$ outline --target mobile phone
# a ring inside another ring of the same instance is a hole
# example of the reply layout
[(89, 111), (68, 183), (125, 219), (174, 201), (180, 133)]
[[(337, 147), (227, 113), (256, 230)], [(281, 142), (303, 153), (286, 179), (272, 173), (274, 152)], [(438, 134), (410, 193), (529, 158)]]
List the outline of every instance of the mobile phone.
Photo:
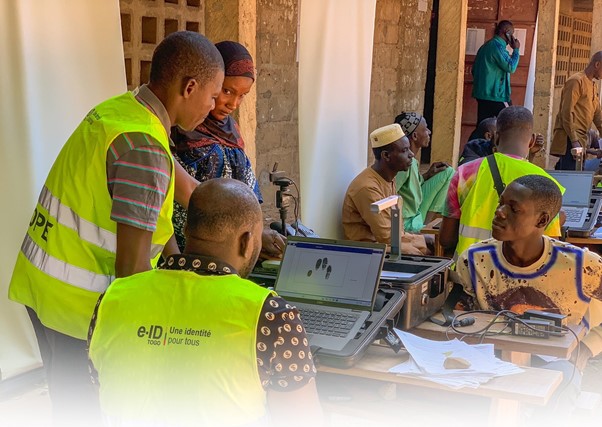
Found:
[(514, 41), (513, 35), (509, 32), (506, 32), (506, 37), (509, 44), (513, 45)]

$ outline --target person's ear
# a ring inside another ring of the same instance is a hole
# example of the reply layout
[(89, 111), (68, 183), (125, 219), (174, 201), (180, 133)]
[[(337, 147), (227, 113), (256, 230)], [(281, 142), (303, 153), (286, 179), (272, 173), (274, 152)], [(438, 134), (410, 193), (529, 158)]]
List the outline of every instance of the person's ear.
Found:
[(239, 241), (239, 256), (243, 257), (244, 259), (248, 259), (252, 256), (253, 252), (253, 243), (252, 234), (250, 231), (246, 231), (240, 236)]
[(529, 149), (533, 147), (536, 141), (536, 134), (534, 133), (532, 133), (531, 138), (529, 142)]
[(193, 78), (189, 78), (184, 82), (181, 95), (185, 98), (189, 98), (190, 97), (192, 93), (199, 89), (199, 84), (197, 80)]
[(550, 216), (548, 212), (542, 212), (539, 217), (536, 226), (538, 228), (544, 228), (549, 224), (550, 220)]
[(381, 152), (381, 159), (387, 161), (391, 160), (390, 159), (390, 155), (389, 151), (385, 150), (384, 150), (382, 151)]
[(493, 133), (489, 131), (485, 131), (483, 135), (486, 140), (492, 140), (494, 135), (493, 134)]

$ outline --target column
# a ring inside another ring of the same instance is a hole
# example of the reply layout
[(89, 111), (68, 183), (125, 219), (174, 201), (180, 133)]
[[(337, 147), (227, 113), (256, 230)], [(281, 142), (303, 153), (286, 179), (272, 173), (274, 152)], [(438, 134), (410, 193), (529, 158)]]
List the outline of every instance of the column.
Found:
[(546, 156), (536, 156), (532, 161), (542, 167), (547, 167), (549, 148), (551, 143), (553, 128), (553, 119), (552, 115), (553, 107), (556, 61), (558, 24), (560, 0), (539, 0), (537, 31), (537, 45), (533, 105), (534, 129), (538, 132), (543, 134), (546, 142)]
[(591, 50), (592, 54), (602, 50), (602, 0), (593, 0), (592, 25), (592, 41)]
[(437, 45), (437, 55), (435, 89), (435, 99), (433, 117), (433, 141), (439, 142), (431, 148), (431, 161), (444, 161), (456, 166), (458, 159), (460, 142), (465, 60), (466, 29), (468, 2), (459, 2), (455, 0), (441, 0), (439, 6), (439, 25)]
[[(256, 46), (256, 36), (257, 0), (205, 0), (205, 35), (214, 43), (226, 40), (237, 41), (246, 47), (257, 65)], [(245, 142), (245, 152), (251, 161), (254, 169), (256, 165), (256, 155), (257, 101), (256, 84), (251, 90), (233, 116), (239, 124), (242, 136)]]
[[(597, 52), (602, 50), (602, 0), (593, 0), (592, 27), (592, 38), (591, 51), (592, 55)], [(602, 84), (599, 84), (600, 92), (602, 96)]]

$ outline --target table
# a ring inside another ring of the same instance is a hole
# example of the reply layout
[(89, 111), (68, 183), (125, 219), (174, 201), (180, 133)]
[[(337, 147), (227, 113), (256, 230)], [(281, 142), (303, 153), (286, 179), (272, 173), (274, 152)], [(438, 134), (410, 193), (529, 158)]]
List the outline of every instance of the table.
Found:
[(578, 246), (585, 245), (602, 245), (602, 238), (592, 237), (593, 236), (585, 237), (579, 237), (567, 236), (566, 241), (567, 242)]
[[(482, 343), (493, 343), (496, 350), (501, 350), (501, 359), (523, 366), (530, 366), (531, 354), (539, 354), (568, 359), (578, 345), (578, 341), (570, 332), (559, 337), (553, 336), (547, 339), (508, 335), (495, 335), (484, 337)], [(444, 340), (463, 337), (464, 342), (473, 344), (479, 342), (481, 337), (458, 334), (450, 328), (441, 326), (429, 321), (425, 321), (414, 328), (410, 332), (427, 339), (438, 340)], [(490, 314), (480, 313), (470, 314), (476, 319), (473, 325), (456, 329), (468, 332), (475, 332), (485, 327), (494, 316)], [(586, 332), (584, 325), (569, 326), (581, 340)], [(503, 328), (503, 325), (494, 325), (490, 331), (498, 331)]]
[[(407, 356), (406, 352), (395, 353), (388, 347), (373, 345), (366, 351), (365, 356), (352, 368), (342, 369), (325, 366), (318, 366), (318, 383), (321, 374), (326, 373), (354, 377), (358, 379), (370, 379), (392, 384), (400, 384), (436, 390), (444, 398), (452, 393), (479, 396), (490, 399), (489, 416), (489, 426), (499, 426), (518, 425), (519, 418), (522, 404), (545, 405), (561, 383), (562, 373), (558, 371), (527, 367), (523, 373), (495, 378), (475, 389), (467, 388), (455, 390), (419, 377), (405, 377), (387, 372), (390, 368), (402, 362)], [(324, 409), (331, 411), (376, 419), (380, 421), (399, 421), (401, 406), (398, 411), (394, 405), (402, 405), (399, 401), (373, 401), (369, 402), (352, 400), (347, 402), (323, 402)]]

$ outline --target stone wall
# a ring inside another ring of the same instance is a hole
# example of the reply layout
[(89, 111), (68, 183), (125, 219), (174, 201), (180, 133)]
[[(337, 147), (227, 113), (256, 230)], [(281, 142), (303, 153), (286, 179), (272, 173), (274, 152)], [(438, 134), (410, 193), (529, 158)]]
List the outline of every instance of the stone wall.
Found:
[[(263, 211), (266, 222), (279, 220), (278, 211), (275, 206), (276, 187), (269, 182), (269, 174), (275, 162), (278, 162), (278, 169), (286, 171), (289, 178), (299, 183), (298, 114), (298, 74), (297, 51), (298, 0), (257, 0), (257, 52), (256, 60), (258, 76), (256, 84), (257, 90), (256, 172), (264, 200)], [(293, 220), (292, 205), (288, 215), (289, 222)]]
[[(377, 0), (376, 10), (370, 106), (369, 131), (391, 123), (401, 111), (423, 111), (427, 67), (432, 0)], [(373, 158), (370, 152), (370, 163)]]

